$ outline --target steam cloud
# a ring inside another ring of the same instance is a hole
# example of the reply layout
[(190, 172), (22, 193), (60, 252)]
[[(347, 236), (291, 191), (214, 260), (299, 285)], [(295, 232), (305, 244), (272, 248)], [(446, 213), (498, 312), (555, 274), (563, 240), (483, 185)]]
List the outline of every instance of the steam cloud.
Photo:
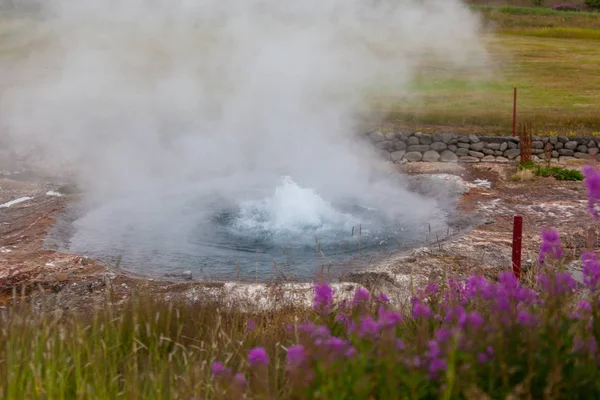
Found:
[(353, 195), (372, 204), (374, 199), (396, 204), (409, 218), (426, 213), (431, 205), (397, 185), (371, 182), (370, 169), (365, 160), (371, 150), (354, 142), (358, 116), (369, 112), (365, 91), (392, 84), (398, 96), (409, 95), (407, 87), (417, 72), (433, 58), (450, 70), (480, 65), (486, 54), (479, 38), (479, 21), (460, 0), (169, 0), (43, 0), (32, 16), (12, 19), (9, 38), (19, 45), (2, 57), (0, 120), (4, 137), (18, 151), (61, 173), (73, 172), (91, 200), (105, 201), (146, 192), (146, 207), (160, 214), (162, 205), (152, 201), (155, 194), (198, 183), (224, 196), (238, 196), (241, 189), (257, 184), (274, 184), (284, 174), (330, 199)]

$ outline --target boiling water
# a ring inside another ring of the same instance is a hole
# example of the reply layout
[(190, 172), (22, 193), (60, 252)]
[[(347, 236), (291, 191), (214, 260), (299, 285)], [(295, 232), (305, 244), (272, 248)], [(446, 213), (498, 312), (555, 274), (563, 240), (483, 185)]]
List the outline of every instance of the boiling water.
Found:
[[(284, 176), (274, 187), (255, 185), (239, 188), (238, 193), (226, 197), (211, 194), (210, 184), (152, 196), (129, 197), (102, 205), (88, 212), (71, 212), (71, 221), (62, 224), (63, 249), (106, 261), (120, 259), (121, 267), (132, 271), (149, 275), (178, 275), (187, 270), (191, 271), (194, 278), (264, 280), (274, 277), (300, 280), (313, 278), (320, 270), (336, 275), (363, 268), (370, 262), (398, 250), (398, 244), (419, 244), (425, 242), (427, 235), (445, 234), (448, 210), (430, 205), (433, 200), (424, 198), (424, 207), (430, 210), (426, 219), (411, 218), (412, 210), (403, 210), (402, 214), (390, 213), (390, 208), (399, 202), (393, 199), (375, 204), (358, 204), (351, 198), (339, 198), (328, 200), (311, 188), (299, 186), (290, 176)], [(447, 191), (441, 190), (447, 198)]]

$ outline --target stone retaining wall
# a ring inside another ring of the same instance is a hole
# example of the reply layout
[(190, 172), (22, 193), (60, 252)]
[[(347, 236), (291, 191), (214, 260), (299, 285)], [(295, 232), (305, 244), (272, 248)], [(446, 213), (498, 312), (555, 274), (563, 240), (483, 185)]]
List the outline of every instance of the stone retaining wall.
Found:
[[(373, 142), (376, 147), (382, 150), (382, 156), (396, 163), (424, 161), (429, 162), (500, 162), (505, 163), (513, 160), (517, 161), (520, 157), (519, 137), (440, 134), (408, 133), (382, 132), (376, 131), (367, 134), (368, 139)], [(591, 136), (572, 137), (561, 136), (533, 137), (532, 152), (534, 161), (539, 161), (547, 158), (545, 149), (548, 143), (552, 162), (562, 162), (572, 159), (587, 159), (596, 158), (600, 161), (600, 138)]]

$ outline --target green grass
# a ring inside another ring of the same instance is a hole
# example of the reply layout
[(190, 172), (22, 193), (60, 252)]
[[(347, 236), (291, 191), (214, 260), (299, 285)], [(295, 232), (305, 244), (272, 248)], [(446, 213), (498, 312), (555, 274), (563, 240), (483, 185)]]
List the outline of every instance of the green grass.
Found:
[(427, 131), (475, 132), (495, 135), (509, 134), (512, 128), (513, 86), (518, 88), (518, 116), (520, 121), (531, 120), (539, 134), (600, 134), (600, 68), (600, 13), (562, 12), (539, 8), (511, 7), (473, 7), (480, 12), (487, 26), (495, 32), (484, 35), (484, 39), (492, 61), (493, 70), (460, 75), (441, 69), (439, 65), (432, 64), (422, 69), (413, 86), (410, 100), (394, 96), (394, 87), (372, 89), (371, 95), (375, 109), (389, 116), (387, 125)]

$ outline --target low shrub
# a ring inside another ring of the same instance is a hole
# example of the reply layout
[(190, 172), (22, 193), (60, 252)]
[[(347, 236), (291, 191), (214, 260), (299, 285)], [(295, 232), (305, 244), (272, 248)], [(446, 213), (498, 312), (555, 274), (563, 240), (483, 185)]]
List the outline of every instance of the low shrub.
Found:
[(585, 3), (588, 7), (596, 9), (600, 9), (600, 0), (585, 0)]
[(580, 181), (584, 179), (584, 175), (578, 170), (565, 168), (558, 166), (540, 166), (531, 161), (524, 163), (519, 166), (519, 171), (513, 176), (513, 180), (525, 180), (523, 179), (515, 179), (515, 176), (521, 172), (523, 175), (524, 171), (529, 171), (537, 176), (547, 177), (551, 176), (558, 180), (576, 181)]

